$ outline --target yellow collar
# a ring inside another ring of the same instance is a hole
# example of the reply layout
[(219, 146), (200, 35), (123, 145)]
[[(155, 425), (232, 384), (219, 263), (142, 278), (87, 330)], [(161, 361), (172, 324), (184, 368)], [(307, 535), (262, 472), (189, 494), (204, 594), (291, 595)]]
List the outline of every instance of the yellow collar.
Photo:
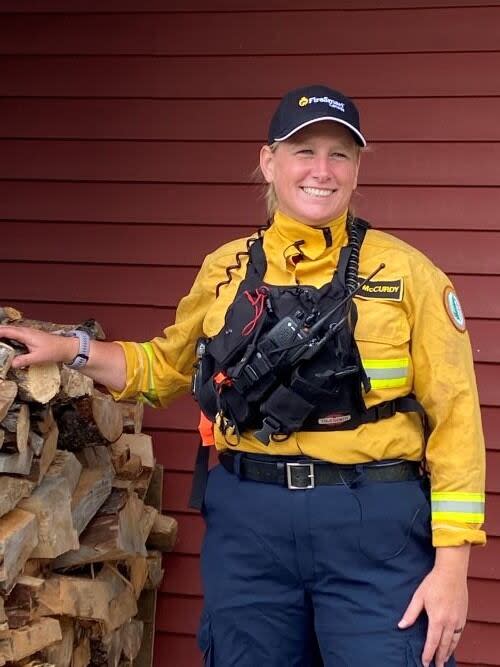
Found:
[(324, 254), (333, 251), (346, 244), (347, 240), (346, 228), (347, 210), (337, 218), (320, 227), (312, 227), (296, 220), (284, 214), (278, 210), (275, 214), (273, 223), (270, 230), (280, 238), (280, 246), (284, 247), (283, 255), (286, 259), (297, 254), (300, 247), (300, 254), (311, 260), (316, 260)]

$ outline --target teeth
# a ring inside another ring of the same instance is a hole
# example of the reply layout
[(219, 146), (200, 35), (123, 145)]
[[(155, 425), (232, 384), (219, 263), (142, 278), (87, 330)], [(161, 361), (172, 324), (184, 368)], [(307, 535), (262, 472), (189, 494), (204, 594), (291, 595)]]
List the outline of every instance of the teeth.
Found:
[(325, 197), (330, 195), (331, 193), (332, 195), (333, 190), (329, 189), (323, 189), (311, 187), (302, 187), (303, 191), (310, 195), (321, 197)]

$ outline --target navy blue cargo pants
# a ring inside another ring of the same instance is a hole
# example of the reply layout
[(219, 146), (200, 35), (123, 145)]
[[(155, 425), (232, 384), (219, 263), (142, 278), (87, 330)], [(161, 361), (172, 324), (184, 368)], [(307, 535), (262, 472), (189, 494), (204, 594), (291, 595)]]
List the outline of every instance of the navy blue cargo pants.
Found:
[[(434, 564), (434, 551), (431, 545), (430, 510), (426, 480), (385, 482), (364, 480), (362, 469), (355, 483), (294, 490), (271, 484), (242, 480), (219, 465), (210, 471), (203, 512), (207, 524), (202, 553), (202, 573), (205, 601), (198, 639), (207, 667), (397, 667), (420, 667), (427, 626), (424, 615), (411, 628), (400, 630), (397, 625), (415, 590)], [(317, 639), (321, 659), (314, 648)], [(456, 665), (452, 658), (446, 666)]]

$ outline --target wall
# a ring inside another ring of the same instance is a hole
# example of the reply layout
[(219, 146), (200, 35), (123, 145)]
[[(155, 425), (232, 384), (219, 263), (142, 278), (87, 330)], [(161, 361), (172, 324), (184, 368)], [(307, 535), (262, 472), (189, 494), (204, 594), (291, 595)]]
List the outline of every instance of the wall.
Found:
[[(497, 643), (500, 615), (500, 407), (497, 385), (500, 357), (500, 169), (500, 40), (500, 2), (483, 0), (240, 0), (0, 0), (0, 221), (0, 303), (16, 305), (32, 317), (73, 323), (93, 316), (102, 322), (110, 338), (148, 339), (172, 321), (176, 301), (188, 288), (204, 253), (228, 239), (245, 234), (263, 220), (263, 208), (250, 179), (275, 101), (286, 89), (309, 82), (329, 82), (357, 100), (372, 150), (364, 156), (357, 208), (377, 226), (395, 233), (424, 251), (452, 276), (462, 298), (472, 337), (488, 447), (488, 548), (474, 550), (470, 586), (470, 618), (460, 650), (461, 665), (500, 665)], [(202, 520), (185, 507), (196, 444), (194, 408), (187, 399), (174, 409), (148, 414), (147, 425), (155, 437), (157, 456), (167, 469), (164, 505), (180, 522), (180, 539), (175, 553), (169, 557), (159, 603), (156, 663), (187, 667), (200, 664), (193, 637), (202, 601), (197, 559), (202, 537)]]

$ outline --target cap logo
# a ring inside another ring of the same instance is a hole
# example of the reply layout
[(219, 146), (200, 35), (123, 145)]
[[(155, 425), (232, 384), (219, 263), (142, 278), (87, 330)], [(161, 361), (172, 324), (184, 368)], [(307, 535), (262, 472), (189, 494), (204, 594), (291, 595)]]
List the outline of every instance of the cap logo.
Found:
[(298, 104), (301, 108), (310, 104), (325, 103), (332, 108), (336, 109), (342, 112), (345, 112), (345, 107), (344, 103), (330, 98), (326, 96), (321, 97), (317, 97), (313, 96), (308, 98), (303, 95), (299, 100)]

